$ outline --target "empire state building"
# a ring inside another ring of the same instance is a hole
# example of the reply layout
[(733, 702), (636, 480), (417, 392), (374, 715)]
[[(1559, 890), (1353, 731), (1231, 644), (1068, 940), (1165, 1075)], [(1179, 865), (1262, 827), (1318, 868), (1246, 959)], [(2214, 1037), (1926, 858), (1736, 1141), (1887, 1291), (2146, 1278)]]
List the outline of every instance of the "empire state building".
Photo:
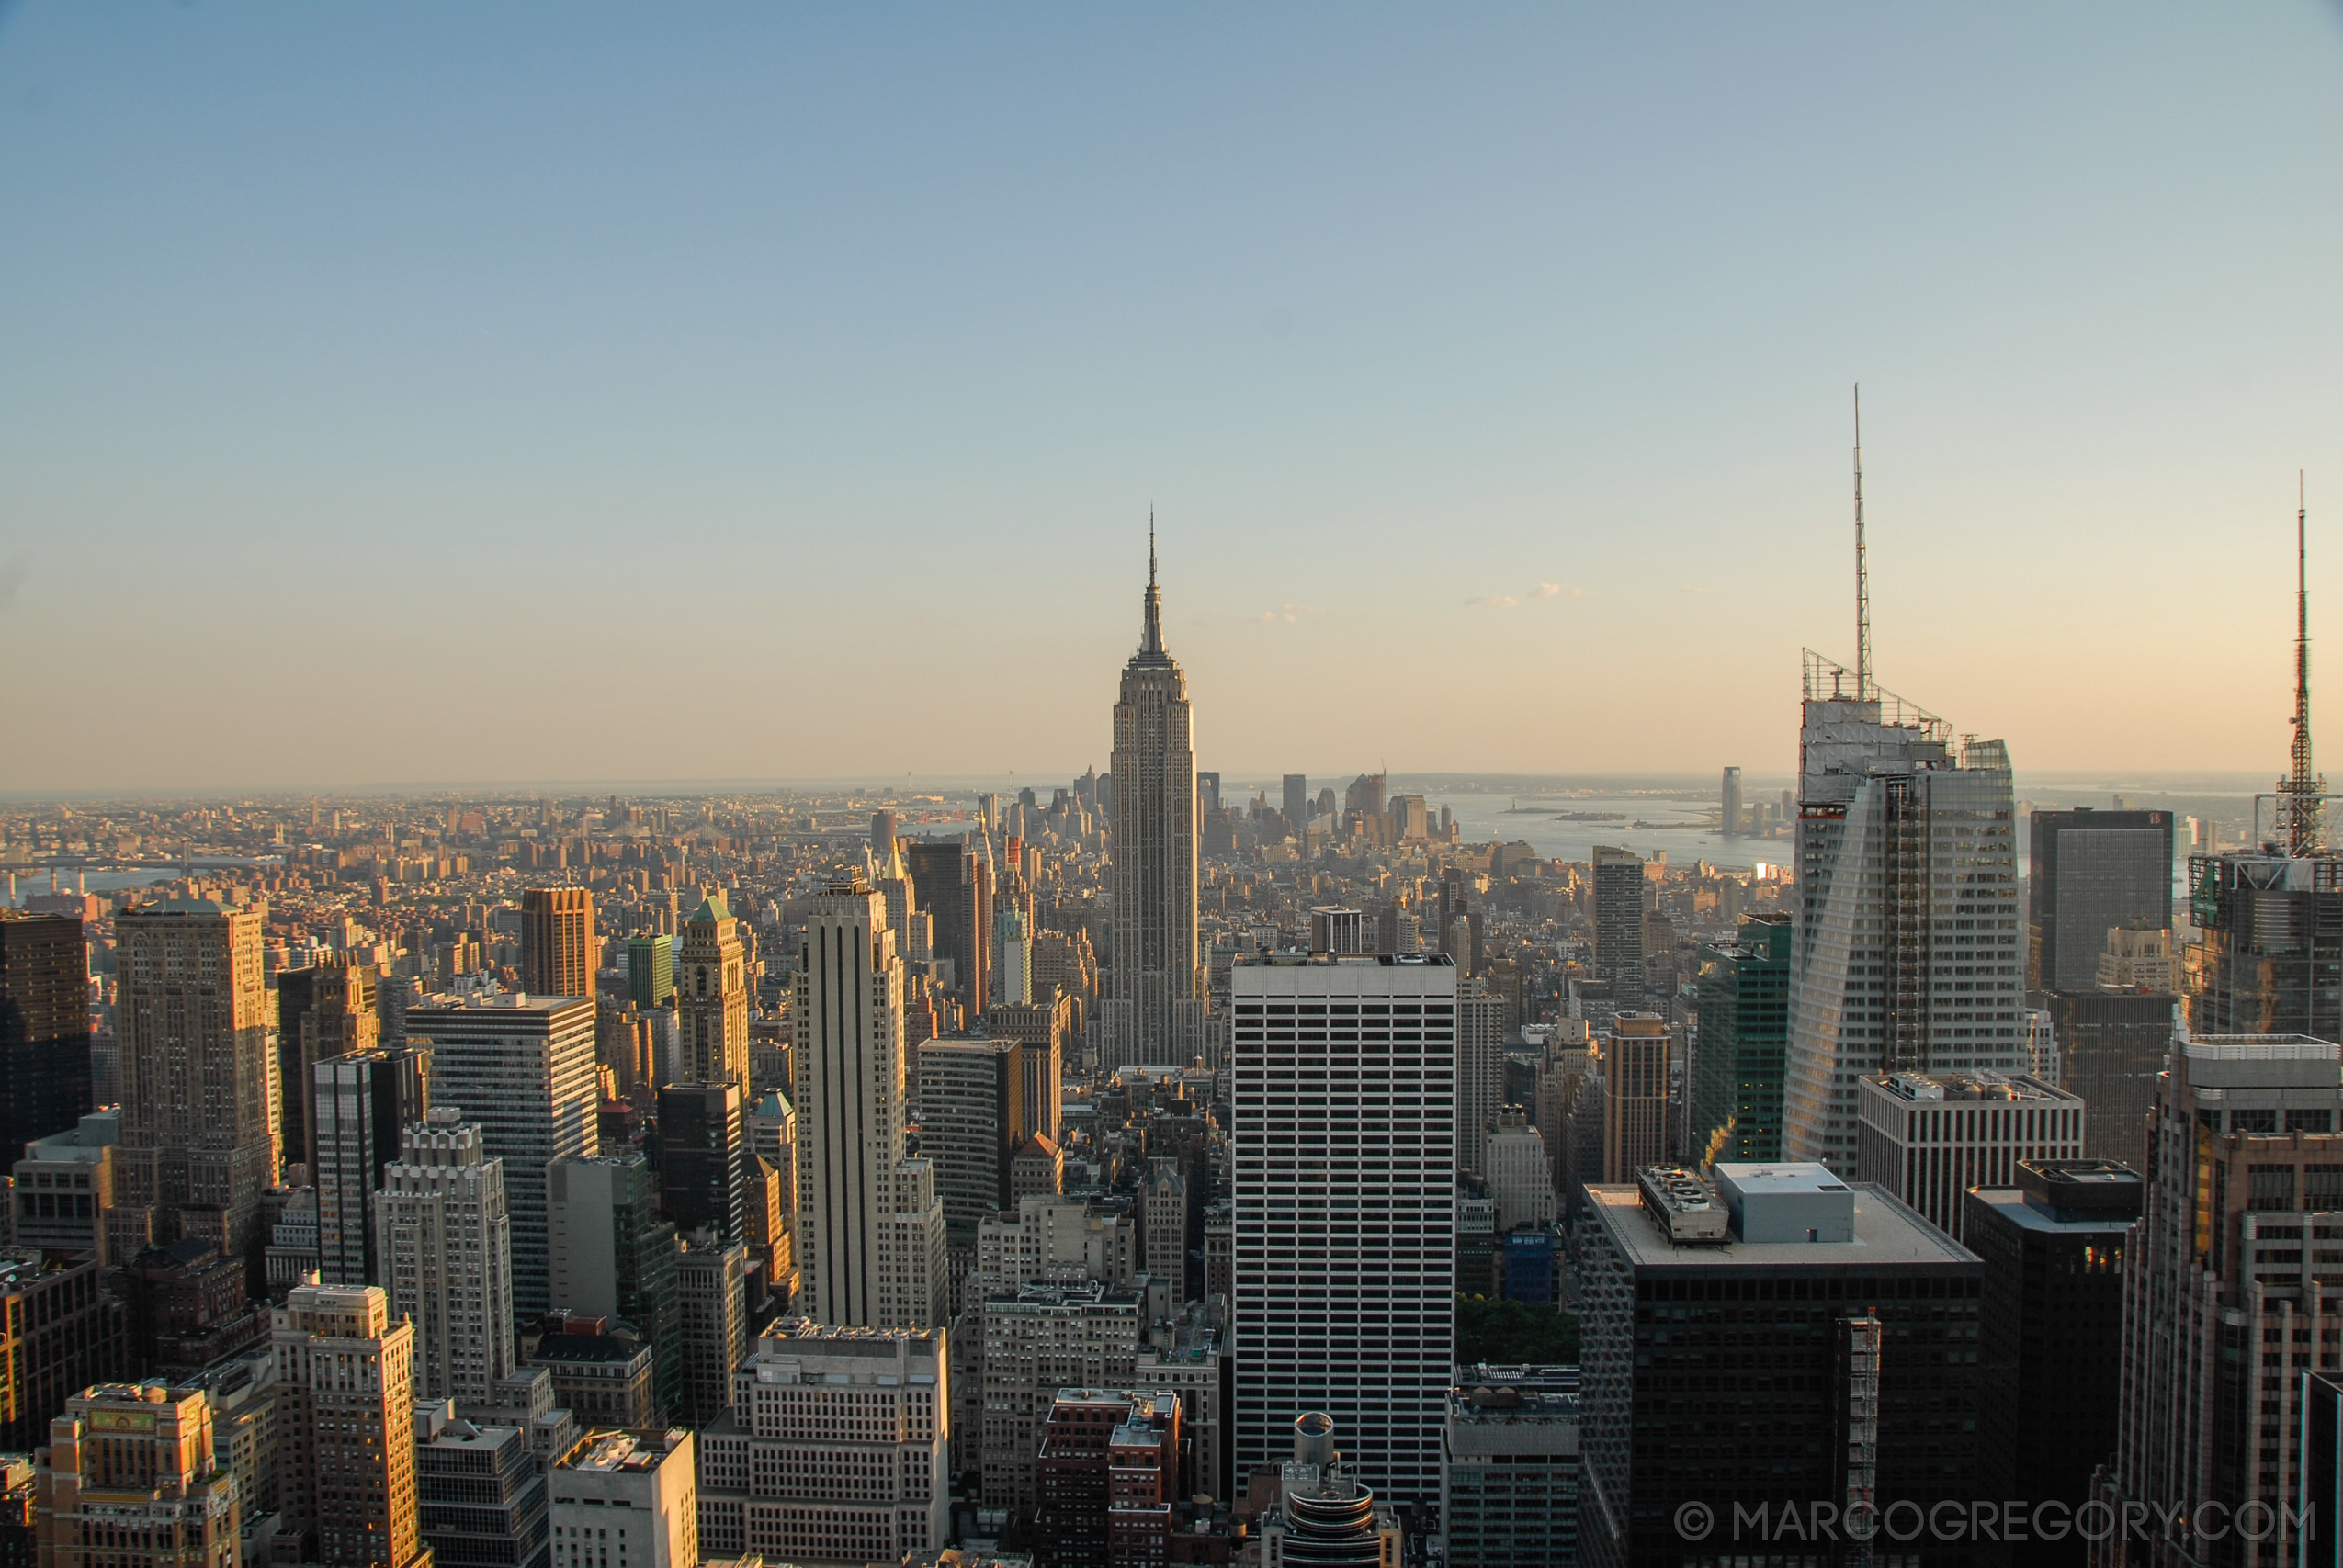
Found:
[(1114, 715), (1111, 893), (1113, 908), (1112, 961), (1104, 1011), (1106, 1066), (1189, 1064), (1202, 1049), (1205, 1004), (1198, 964), (1196, 792), (1191, 709), (1183, 671), (1163, 648), (1152, 528), (1140, 645), (1124, 671)]

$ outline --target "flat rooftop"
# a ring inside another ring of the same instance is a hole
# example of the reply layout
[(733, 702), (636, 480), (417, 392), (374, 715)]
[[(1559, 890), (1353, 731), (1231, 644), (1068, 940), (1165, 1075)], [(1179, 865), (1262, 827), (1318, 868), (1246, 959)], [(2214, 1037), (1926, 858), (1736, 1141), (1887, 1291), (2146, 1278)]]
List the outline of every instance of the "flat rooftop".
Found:
[(2027, 1201), (2028, 1195), (2020, 1188), (1970, 1189), (1971, 1195), (1986, 1204), (2003, 1217), (2028, 1231), (2040, 1234), (2114, 1235), (2129, 1229), (2138, 1217), (2134, 1214), (2114, 1213), (2094, 1215), (2071, 1210), (2052, 1212)]
[(1450, 1455), (1459, 1458), (1513, 1456), (1574, 1457), (1579, 1453), (1579, 1405), (1576, 1394), (1505, 1391), (1460, 1391), (1451, 1396), (1444, 1442)]
[(628, 1432), (605, 1429), (590, 1433), (558, 1463), (557, 1469), (574, 1472), (639, 1472), (658, 1469), (671, 1451)]
[(1931, 1265), (1975, 1267), (1980, 1259), (1879, 1187), (1863, 1183), (1846, 1183), (1853, 1194), (1854, 1240), (1841, 1243), (1782, 1242), (1749, 1244), (1729, 1237), (1724, 1245), (1681, 1247), (1670, 1244), (1643, 1212), (1639, 1189), (1629, 1186), (1590, 1186), (1586, 1189), (1593, 1214), (1636, 1269), (1695, 1270), (1742, 1268), (1830, 1269), (1851, 1273), (1882, 1268)]
[(1939, 1104), (2005, 1103), (2025, 1101), (2057, 1101), (2079, 1103), (2080, 1097), (2025, 1074), (1980, 1069), (1894, 1074), (1864, 1077), (1863, 1083), (1879, 1093), (1910, 1103)]
[(1835, 1194), (1849, 1191), (1851, 1185), (1817, 1162), (1724, 1162), (1714, 1168), (1729, 1179), (1744, 1196)]
[(408, 1008), (410, 1018), (419, 1011), (438, 1014), (455, 1013), (492, 1018), (499, 1014), (543, 1015), (572, 1008), (594, 1006), (594, 998), (588, 997), (565, 997), (517, 992), (430, 994)]

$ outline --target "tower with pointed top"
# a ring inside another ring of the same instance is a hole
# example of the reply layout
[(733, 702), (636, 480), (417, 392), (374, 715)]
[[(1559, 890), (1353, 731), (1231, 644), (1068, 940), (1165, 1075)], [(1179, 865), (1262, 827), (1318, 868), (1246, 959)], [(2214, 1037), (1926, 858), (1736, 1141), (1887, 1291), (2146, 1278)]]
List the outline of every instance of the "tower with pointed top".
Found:
[(1192, 712), (1183, 671), (1164, 649), (1152, 523), (1150, 518), (1149, 574), (1139, 647), (1125, 667), (1113, 718), (1111, 860), (1113, 940), (1104, 1010), (1104, 1065), (1186, 1065), (1202, 1050), (1205, 997), (1198, 966), (1196, 795)]
[(745, 948), (723, 891), (711, 888), (685, 925), (684, 939), (674, 953), (674, 976), (679, 1033), (680, 1081), (697, 1084), (736, 1083), (745, 1097), (748, 1092), (748, 1010)]
[(1857, 1154), (1856, 1079), (1882, 1073), (2025, 1069), (2028, 1065), (2020, 1012), (2024, 950), (2018, 903), (2013, 773), (2004, 742), (1954, 736), (1951, 724), (1881, 688), (1873, 673), (1858, 424), (1855, 463), (1858, 627), (1856, 668), (1850, 670), (1809, 651), (1805, 659), (1797, 833), (1797, 909), (1782, 1121), (1786, 1156), (1853, 1175)]

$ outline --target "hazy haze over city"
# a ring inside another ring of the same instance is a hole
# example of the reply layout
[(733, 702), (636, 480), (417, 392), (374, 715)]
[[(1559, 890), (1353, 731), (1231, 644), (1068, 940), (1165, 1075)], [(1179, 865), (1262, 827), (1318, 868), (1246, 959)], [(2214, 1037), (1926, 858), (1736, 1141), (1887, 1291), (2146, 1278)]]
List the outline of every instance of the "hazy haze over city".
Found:
[[(381, 10), (30, 4), (0, 18), (0, 789), (311, 787), (418, 781), (1067, 776), (1105, 761), (1116, 672), (1137, 637), (1149, 505), (1160, 522), (1167, 643), (1187, 670), (1205, 768), (1538, 773), (1794, 768), (1800, 645), (1852, 659), (1849, 386), (1862, 381), (1879, 679), (1969, 731), (2007, 737), (2019, 771), (2282, 770), (2291, 698), (2295, 470), (2308, 469), (2314, 637), (2343, 624), (2343, 335), (2332, 284), (2343, 257), (2343, 15), (2337, 8), (1417, 12), (1364, 7), (1128, 12), (413, 6)], [(2319, 710), (2343, 716), (2343, 660), (2326, 660)]]

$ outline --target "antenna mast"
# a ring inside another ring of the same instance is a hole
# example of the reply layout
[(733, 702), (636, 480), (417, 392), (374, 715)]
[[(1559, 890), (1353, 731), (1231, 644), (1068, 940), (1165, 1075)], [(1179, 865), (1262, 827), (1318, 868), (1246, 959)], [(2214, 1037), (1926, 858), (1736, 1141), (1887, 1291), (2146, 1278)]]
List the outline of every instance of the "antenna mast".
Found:
[(1853, 451), (1854, 513), (1858, 601), (1857, 679), (1856, 700), (1870, 700), (1873, 694), (1872, 677), (1872, 646), (1862, 488), (1859, 383), (1854, 387), (1854, 446)]
[(2314, 775), (2309, 709), (2309, 646), (2307, 608), (2306, 539), (2306, 491), (2302, 474), (2298, 470), (2298, 621), (2296, 656), (2297, 676), (2290, 775), (2279, 787), (2286, 851), (2291, 856), (2304, 857), (2318, 854), (2322, 834), (2322, 800), (2325, 782)]

